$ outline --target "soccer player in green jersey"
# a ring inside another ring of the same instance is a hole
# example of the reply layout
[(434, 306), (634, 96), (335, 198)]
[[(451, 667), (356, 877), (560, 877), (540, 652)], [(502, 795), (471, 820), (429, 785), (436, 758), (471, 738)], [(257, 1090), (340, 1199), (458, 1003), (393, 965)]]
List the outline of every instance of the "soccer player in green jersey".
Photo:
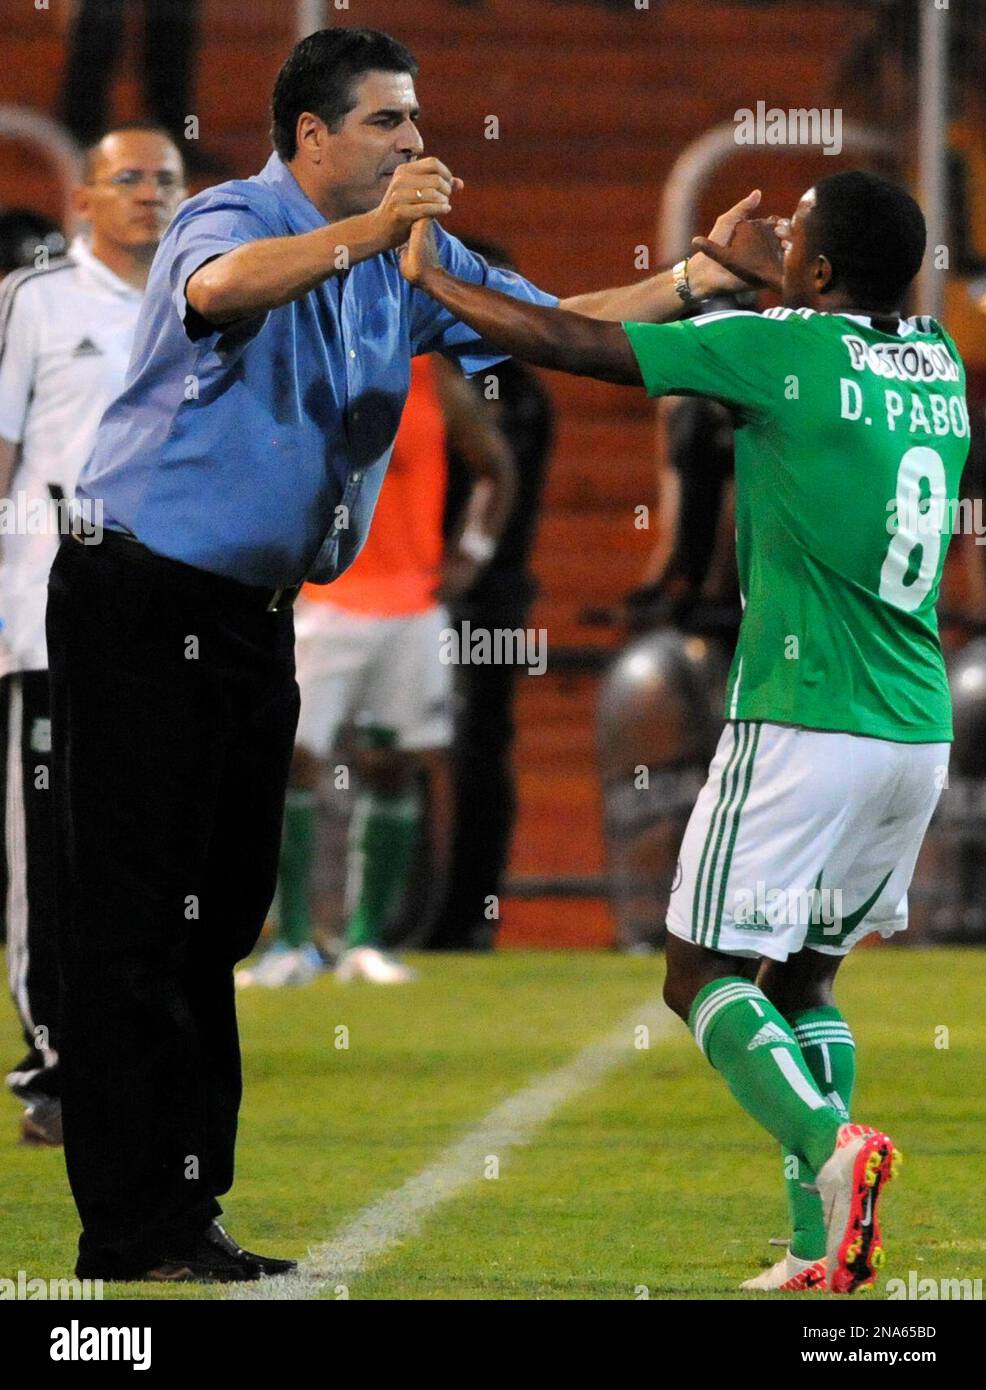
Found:
[(792, 1245), (783, 1260), (747, 1285), (758, 1288), (828, 1287), (843, 1293), (873, 1282), (883, 1255), (875, 1209), (899, 1155), (886, 1133), (848, 1122), (854, 1078), (854, 1039), (831, 994), (838, 965), (855, 941), (872, 932), (887, 936), (906, 927), (907, 890), (922, 840), (947, 774), (952, 717), (934, 610), (970, 437), (963, 367), (952, 339), (931, 319), (902, 319), (899, 308), (926, 249), (924, 216), (908, 193), (870, 173), (848, 172), (822, 180), (802, 198), (790, 223), (740, 223), (727, 247), (697, 244), (746, 281), (780, 288), (784, 306), (764, 313), (720, 312), (669, 324), (608, 323), (529, 304), (454, 279), (437, 264), (426, 223), (419, 223), (403, 256), (404, 274), (498, 347), (534, 364), (645, 388), (650, 395), (695, 393), (723, 401), (736, 415), (737, 551), (745, 611), (727, 691), (726, 728), (687, 828), (669, 907), (665, 997), (739, 1102), (783, 1147), (793, 1221)]

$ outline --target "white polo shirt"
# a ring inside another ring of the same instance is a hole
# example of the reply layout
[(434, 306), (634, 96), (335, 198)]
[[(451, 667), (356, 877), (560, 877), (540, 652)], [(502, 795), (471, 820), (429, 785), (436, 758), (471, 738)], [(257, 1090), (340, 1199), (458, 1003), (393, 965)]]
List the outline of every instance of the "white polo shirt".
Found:
[(44, 622), (48, 574), (59, 544), (58, 529), (39, 521), (44, 503), (53, 497), (73, 498), (78, 475), (90, 452), (99, 422), (107, 406), (122, 391), (143, 294), (111, 271), (80, 236), (72, 242), (67, 255), (44, 269), (29, 268), (9, 274), (0, 287), (0, 437), (21, 446), (8, 494), (10, 500), (0, 518), (0, 673), (48, 668)]

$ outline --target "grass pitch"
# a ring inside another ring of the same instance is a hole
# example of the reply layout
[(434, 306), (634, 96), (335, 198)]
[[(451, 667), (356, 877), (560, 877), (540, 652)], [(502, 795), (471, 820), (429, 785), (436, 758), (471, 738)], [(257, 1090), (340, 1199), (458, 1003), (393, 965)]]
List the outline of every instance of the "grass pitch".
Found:
[[(330, 975), (303, 989), (243, 992), (239, 1004), (246, 1079), (236, 1185), (224, 1202), (224, 1222), (246, 1247), (301, 1257), (428, 1164), (505, 1099), (566, 1062), (659, 995), (663, 962), (590, 953), (547, 954), (505, 953), (497, 957), (418, 957), (421, 980), (405, 989), (339, 985)], [(476, 1176), (463, 1191), (431, 1212), (419, 1234), (396, 1243), (350, 1283), (348, 1297), (368, 1299), (746, 1299), (736, 1285), (776, 1256), (766, 1240), (787, 1233), (779, 1148), (742, 1113), (680, 1024), (639, 1050), (628, 1027), (626, 1057), (596, 1085), (563, 1106), (522, 1145), (500, 1155), (499, 1177)], [(838, 997), (857, 1038), (859, 1073), (854, 1114), (891, 1129), (906, 1157), (901, 1179), (888, 1193), (883, 1211), (888, 1277), (983, 1278), (986, 1274), (986, 1190), (970, 1159), (981, 1147), (986, 950), (860, 950), (843, 966)], [(0, 1277), (58, 1278), (71, 1274), (77, 1226), (60, 1153), (17, 1146), (18, 1104), (6, 1091), (0, 1101)], [(226, 1296), (218, 1286), (106, 1285), (106, 1298), (212, 1299)], [(2, 1001), (7, 1058), (16, 1061), (20, 1042), (7, 996)]]

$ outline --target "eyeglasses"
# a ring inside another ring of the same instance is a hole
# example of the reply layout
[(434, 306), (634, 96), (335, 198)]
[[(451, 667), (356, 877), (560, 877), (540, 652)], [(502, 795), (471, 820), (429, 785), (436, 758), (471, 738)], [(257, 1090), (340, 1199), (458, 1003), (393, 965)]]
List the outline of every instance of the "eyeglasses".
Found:
[(93, 180), (94, 183), (103, 183), (115, 187), (133, 189), (148, 181), (152, 182), (161, 190), (171, 190), (181, 185), (182, 180), (180, 175), (173, 171), (147, 171), (136, 169), (124, 169), (105, 179)]

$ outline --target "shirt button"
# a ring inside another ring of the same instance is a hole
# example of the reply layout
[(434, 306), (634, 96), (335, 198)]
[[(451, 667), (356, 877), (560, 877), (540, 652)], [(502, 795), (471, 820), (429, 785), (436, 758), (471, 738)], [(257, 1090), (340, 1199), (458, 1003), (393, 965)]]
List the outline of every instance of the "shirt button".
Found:
[(350, 349), (349, 355), (351, 359), (355, 359), (357, 355), (356, 350)]
[(362, 474), (359, 470), (352, 472), (351, 478), (353, 482), (357, 482), (361, 480)]

